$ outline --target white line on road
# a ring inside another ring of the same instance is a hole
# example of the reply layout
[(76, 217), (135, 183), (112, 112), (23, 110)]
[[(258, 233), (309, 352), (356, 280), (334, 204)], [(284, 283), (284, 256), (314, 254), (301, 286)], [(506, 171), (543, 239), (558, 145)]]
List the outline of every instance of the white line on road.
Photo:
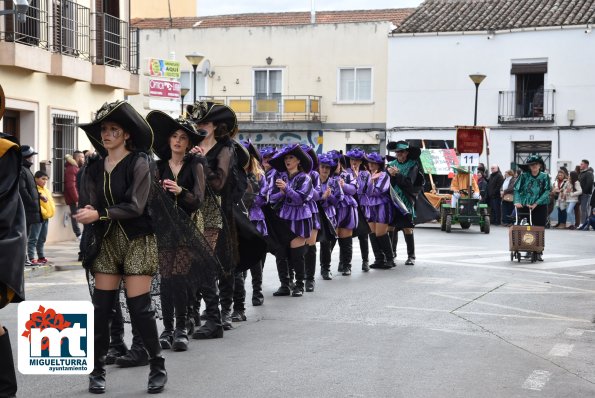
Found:
[(569, 356), (569, 355), (572, 351), (574, 347), (574, 344), (565, 344), (559, 343), (554, 346), (550, 351), (548, 355), (550, 356), (565, 357)]
[(571, 268), (585, 266), (595, 266), (595, 259), (591, 258), (586, 259), (581, 259), (565, 261), (554, 262), (550, 262), (546, 261), (542, 263), (539, 263), (530, 265), (528, 264), (525, 266), (526, 268), (543, 270), (565, 268)]
[(569, 336), (574, 337), (582, 336), (584, 334), (585, 330), (581, 329), (569, 328), (567, 328), (565, 332), (565, 335)]
[(535, 370), (525, 381), (522, 386), (523, 389), (535, 390), (536, 391), (541, 391), (549, 380), (551, 375), (551, 372), (544, 370)]
[[(471, 259), (463, 259), (459, 261), (467, 263), (472, 263), (480, 262), (483, 264), (491, 263), (506, 262), (510, 262), (510, 252), (506, 252), (506, 254), (503, 254), (502, 257), (487, 258)], [(547, 260), (557, 258), (563, 258), (576, 257), (576, 255), (556, 254), (547, 254)], [(522, 265), (524, 264), (516, 262), (515, 265)], [(572, 261), (571, 259), (567, 261)]]
[[(440, 257), (444, 258), (447, 257), (456, 257), (456, 261), (461, 261), (461, 255), (459, 251), (454, 252), (452, 248), (449, 251), (439, 252), (422, 253), (416, 256), (419, 259), (433, 258)], [(475, 260), (477, 261), (484, 260), (479, 256), (483, 256), (494, 255), (499, 254), (503, 256), (510, 256), (509, 252), (500, 250), (498, 251), (479, 251), (474, 248), (471, 253), (466, 254), (466, 256), (472, 257), (466, 260), (471, 261)]]

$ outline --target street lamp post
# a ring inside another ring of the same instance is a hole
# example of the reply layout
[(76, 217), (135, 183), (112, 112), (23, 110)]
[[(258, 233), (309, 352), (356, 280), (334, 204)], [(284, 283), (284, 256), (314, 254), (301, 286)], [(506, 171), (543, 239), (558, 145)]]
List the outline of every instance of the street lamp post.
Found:
[[(476, 90), (475, 91), (475, 100), (474, 121), (474, 126), (477, 126), (477, 118), (478, 96), (478, 90), (479, 86), (486, 77), (486, 75), (477, 74), (468, 75), (475, 85)], [(487, 132), (485, 132), (486, 150), (486, 162), (489, 168), (489, 144), (487, 136)]]
[(184, 114), (184, 99), (188, 92), (189, 92), (189, 88), (182, 88), (181, 91), (181, 115), (183, 118)]
[(194, 52), (185, 56), (192, 66), (193, 70), (193, 101), (196, 102), (196, 96), (197, 92), (196, 85), (196, 73), (197, 67), (204, 58), (204, 55)]

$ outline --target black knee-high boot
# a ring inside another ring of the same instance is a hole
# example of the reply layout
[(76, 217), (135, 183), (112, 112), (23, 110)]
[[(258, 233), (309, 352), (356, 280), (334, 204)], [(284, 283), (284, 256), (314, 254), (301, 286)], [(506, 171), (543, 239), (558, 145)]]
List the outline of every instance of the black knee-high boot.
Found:
[(413, 233), (411, 234), (404, 234), (407, 248), (408, 259), (405, 263), (405, 265), (414, 265), (415, 261), (415, 248), (414, 237)]
[(223, 338), (223, 327), (221, 321), (221, 313), (219, 307), (219, 296), (216, 279), (209, 279), (202, 282), (200, 288), (200, 294), (205, 302), (205, 306), (206, 318), (201, 327), (196, 330), (192, 336), (193, 339), (200, 339)]
[(221, 319), (222, 325), (224, 330), (232, 330), (232, 320), (231, 315), (232, 311), (234, 288), (234, 280), (235, 273), (227, 276), (221, 276), (219, 280), (219, 291), (221, 310)]
[(109, 347), (110, 331), (110, 324), (112, 312), (120, 290), (106, 290), (94, 289), (92, 301), (94, 308), (94, 357), (94, 369), (89, 376), (89, 392), (94, 393), (104, 393), (106, 384), (105, 358)]
[(105, 362), (108, 365), (114, 364), (118, 358), (127, 354), (128, 348), (124, 340), (124, 324), (121, 307), (119, 299), (115, 299), (114, 308), (112, 312), (110, 331), (110, 343)]
[(291, 294), (291, 291), (289, 285), (289, 268), (287, 254), (286, 255), (287, 249), (286, 248), (277, 250), (276, 258), (276, 262), (280, 286), (277, 291), (273, 293), (273, 296), (287, 296)]
[(358, 237), (360, 248), (362, 259), (362, 271), (364, 272), (368, 272), (370, 268), (369, 265), (369, 252), (368, 239), (368, 235), (366, 234), (367, 235), (362, 235), (358, 236)]
[(386, 269), (391, 268), (396, 266), (391, 245), (391, 241), (388, 233), (379, 237), (377, 235), (377, 241), (378, 239), (379, 246), (383, 253), (386, 259), (385, 265), (382, 268)]
[(381, 268), (379, 269), (385, 268), (386, 258), (385, 260), (384, 254), (381, 249), (379, 245), (378, 240), (374, 232), (369, 235), (370, 242), (375, 259), (374, 263), (369, 268)]
[(136, 326), (146, 348), (149, 354), (150, 373), (149, 374), (147, 390), (150, 393), (157, 393), (162, 392), (167, 381), (167, 372), (164, 365), (164, 359), (161, 355), (161, 348), (158, 335), (154, 309), (152, 307), (150, 292), (138, 296), (126, 299), (130, 312), (132, 324)]
[(188, 343), (189, 341), (187, 328), (188, 318), (188, 312), (187, 308), (188, 300), (188, 290), (186, 281), (179, 279), (177, 285), (173, 292), (173, 296), (175, 315), (175, 328), (173, 338), (172, 349), (175, 351), (186, 351), (188, 348)]
[(305, 254), (307, 250), (306, 245), (296, 248), (290, 248), (289, 261), (295, 272), (295, 286), (292, 290), (292, 297), (302, 297), (304, 290), (305, 263)]
[(174, 301), (173, 296), (175, 288), (172, 284), (171, 278), (161, 278), (160, 295), (164, 329), (159, 337), (161, 348), (166, 349), (170, 349), (173, 343), (174, 327)]
[(316, 258), (317, 251), (316, 245), (306, 245), (307, 250), (305, 256), (305, 292), (314, 292), (315, 282)]
[(324, 280), (332, 280), (331, 263), (332, 246), (333, 246), (332, 242), (328, 241), (321, 241), (320, 244), (320, 259), (321, 275)]
[(187, 286), (187, 295), (188, 299), (187, 306), (187, 314), (188, 314), (186, 326), (189, 336), (193, 335), (196, 329), (197, 329), (201, 326), (200, 313), (200, 300), (197, 300), (197, 289), (195, 285), (189, 284)]
[(391, 241), (391, 246), (393, 254), (393, 255), (395, 261), (397, 257), (397, 252), (398, 236), (399, 230), (397, 229), (395, 229), (391, 232), (389, 232)]
[(351, 275), (351, 264), (353, 252), (352, 249), (352, 237), (348, 237), (344, 238), (339, 238), (338, 240), (340, 251), (340, 260), (343, 266), (343, 270), (342, 275), (346, 276)]
[(247, 320), (245, 313), (245, 301), (246, 295), (245, 282), (245, 278), (247, 274), (246, 270), (241, 272), (236, 272), (234, 276), (235, 280), (234, 281), (233, 304), (233, 311), (231, 317), (232, 322), (239, 322)]
[(250, 270), (252, 282), (252, 302), (253, 306), (261, 306), (264, 302), (264, 297), (262, 292), (263, 270), (264, 265), (266, 258), (266, 252), (261, 261), (251, 267)]
[(8, 331), (5, 327), (4, 330), (4, 334), (0, 338), (0, 361), (0, 397), (12, 397), (16, 396), (17, 388), (17, 383), (13, 357)]

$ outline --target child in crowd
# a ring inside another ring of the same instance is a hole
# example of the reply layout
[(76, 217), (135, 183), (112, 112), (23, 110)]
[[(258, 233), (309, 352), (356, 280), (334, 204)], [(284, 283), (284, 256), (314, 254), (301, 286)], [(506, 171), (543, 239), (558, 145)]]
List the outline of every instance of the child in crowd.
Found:
[[(46, 185), (49, 179), (48, 175), (42, 171), (37, 171), (34, 176), (40, 200), (40, 207), (42, 222), (31, 225), (31, 233), (29, 234), (28, 247), (28, 254), (31, 261), (32, 265), (39, 265), (47, 263), (48, 261), (44, 254), (44, 245), (46, 240), (48, 229), (48, 222), (49, 218), (53, 217), (55, 213), (55, 203)], [(35, 249), (37, 252), (38, 258), (35, 259), (34, 255)]]

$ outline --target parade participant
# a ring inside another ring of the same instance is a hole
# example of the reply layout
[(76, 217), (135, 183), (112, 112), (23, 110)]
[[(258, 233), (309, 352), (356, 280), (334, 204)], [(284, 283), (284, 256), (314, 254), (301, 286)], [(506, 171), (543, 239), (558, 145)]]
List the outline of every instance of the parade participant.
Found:
[[(371, 175), (366, 184), (361, 190), (363, 196), (361, 200), (365, 203), (365, 213), (371, 230), (370, 237), (373, 246), (375, 257), (375, 262), (371, 268), (388, 269), (394, 267), (393, 263), (386, 261), (391, 257), (384, 252), (385, 246), (380, 246), (377, 242), (385, 240), (384, 236), (388, 234), (388, 228), (392, 221), (393, 217), (393, 206), (390, 195), (390, 176), (384, 170), (384, 159), (376, 152), (366, 155), (366, 160)], [(390, 247), (390, 254), (392, 254), (392, 247)], [(378, 246), (377, 250), (374, 246)]]
[[(525, 164), (518, 166), (524, 171), (517, 180), (514, 187), (514, 205), (519, 216), (531, 213), (532, 225), (545, 227), (548, 215), (547, 208), (550, 198), (551, 185), (549, 176), (542, 170), (545, 170), (545, 165), (541, 157), (536, 154), (532, 154), (527, 159)], [(541, 253), (537, 253), (537, 261), (543, 261)]]
[[(336, 206), (344, 197), (343, 191), (339, 183), (339, 178), (333, 174), (337, 166), (337, 162), (330, 154), (324, 154), (318, 157), (319, 163), (319, 171), (321, 186), (321, 190), (322, 194), (319, 202), (333, 228), (337, 229), (337, 217)], [(320, 242), (320, 255), (321, 275), (324, 280), (332, 280), (331, 263), (331, 255), (335, 240), (325, 240)]]
[[(21, 151), (14, 137), (0, 133), (0, 254), (0, 310), (10, 303), (19, 303), (25, 299), (24, 284), (24, 268), (26, 252), (27, 236), (25, 211), (19, 192), (19, 185), (21, 166)], [(12, 350), (8, 332), (0, 320), (0, 396), (12, 397), (16, 395), (17, 389), (17, 382)]]
[[(154, 151), (159, 158), (157, 162), (157, 179), (171, 200), (171, 204), (182, 211), (198, 224), (197, 228), (203, 228), (202, 217), (199, 211), (205, 195), (205, 180), (204, 169), (206, 162), (204, 156), (189, 154), (189, 150), (200, 143), (207, 133), (203, 130), (197, 131), (189, 120), (181, 118), (175, 120), (162, 111), (151, 111), (146, 118), (155, 135)], [(190, 261), (189, 248), (183, 247), (174, 252), (164, 250), (159, 252), (161, 282), (160, 289), (162, 313), (164, 329), (159, 338), (162, 348), (177, 351), (186, 351), (188, 347), (188, 332), (187, 328), (189, 299), (188, 292), (190, 288), (187, 277)]]
[[(301, 148), (298, 143), (284, 148), (273, 157), (269, 162), (277, 171), (275, 186), (270, 196), (270, 201), (277, 210), (276, 216), (283, 221), (283, 225), (275, 225), (286, 230), (286, 234), (277, 234), (281, 236), (285, 235), (285, 242), (279, 242), (281, 246), (278, 250), (277, 256), (287, 258), (291, 268), (295, 270), (295, 286), (290, 291), (289, 282), (289, 268), (278, 269), (281, 285), (275, 295), (280, 296), (286, 296), (290, 294), (295, 297), (302, 297), (304, 290), (306, 240), (311, 236), (313, 224), (312, 215), (308, 202), (312, 200), (313, 193), (312, 184), (309, 174), (312, 168), (312, 160)], [(277, 261), (278, 267), (283, 266), (283, 261)]]
[(474, 199), (481, 199), (480, 189), (476, 180), (473, 176), (470, 175), (469, 171), (464, 169), (464, 168), (453, 166), (453, 169), (456, 173), (451, 181), (451, 185), (450, 189), (452, 192), (451, 204), (451, 208), (456, 208), (459, 198), (469, 198), (469, 194), (470, 180), (471, 178), (472, 185), (471, 190), (472, 188), (471, 197)]
[(307, 145), (301, 145), (302, 150), (311, 158), (312, 164), (312, 169), (309, 174), (312, 182), (313, 195), (312, 200), (307, 203), (312, 213), (313, 225), (313, 229), (310, 236), (306, 242), (307, 250), (305, 256), (305, 292), (313, 292), (315, 287), (316, 257), (317, 254), (316, 245), (318, 234), (321, 228), (321, 217), (320, 217), (317, 203), (321, 198), (321, 188), (320, 177), (318, 171), (318, 158), (313, 148)]
[[(206, 322), (191, 336), (196, 339), (223, 338), (223, 329), (232, 329), (231, 318), (231, 306), (233, 302), (233, 287), (234, 275), (233, 271), (239, 260), (237, 233), (232, 209), (242, 198), (247, 182), (245, 175), (239, 175), (233, 137), (238, 133), (237, 118), (234, 111), (225, 105), (205, 101), (201, 101), (188, 106), (188, 114), (197, 127), (206, 131), (207, 135), (198, 147), (194, 147), (192, 151), (205, 156), (208, 162), (205, 171), (208, 188), (214, 192), (215, 196), (207, 195), (201, 211), (204, 218), (204, 234), (217, 256), (222, 267), (218, 277), (219, 292), (217, 288), (217, 280), (203, 281), (199, 289), (206, 306)], [(218, 309), (221, 302), (221, 311)]]
[[(406, 141), (390, 142), (386, 149), (396, 152), (396, 159), (389, 163), (388, 173), (391, 175), (391, 185), (396, 196), (403, 205), (408, 213), (406, 217), (399, 213), (399, 208), (395, 213), (395, 219), (393, 223), (395, 226), (395, 233), (394, 238), (396, 244), (397, 241), (398, 231), (402, 229), (406, 243), (408, 257), (404, 265), (414, 265), (415, 257), (414, 230), (413, 218), (415, 217), (415, 202), (423, 187), (423, 175), (421, 179), (420, 168), (418, 161), (421, 153), (420, 148), (409, 145)], [(383, 248), (387, 245), (391, 245), (388, 237), (378, 241), (386, 256), (387, 251)], [(387, 258), (387, 264), (395, 260)], [(390, 249), (391, 257), (394, 252)]]
[[(337, 204), (338, 234), (338, 240), (340, 251), (340, 265), (339, 272), (346, 276), (351, 275), (351, 265), (353, 249), (352, 244), (353, 231), (357, 228), (359, 222), (365, 222), (365, 220), (360, 220), (358, 212), (357, 190), (362, 180), (369, 178), (369, 173), (362, 168), (365, 152), (358, 148), (354, 148), (346, 153), (345, 157), (349, 160), (350, 168), (340, 173), (340, 184), (344, 192), (344, 199)], [(362, 271), (368, 269), (368, 245), (366, 236), (365, 243), (360, 242), (360, 247), (362, 251)]]
[(95, 120), (91, 123), (79, 125), (103, 158), (88, 166), (85, 179), (90, 204), (78, 210), (75, 217), (78, 222), (88, 225), (93, 224), (95, 236), (99, 243), (96, 257), (92, 262), (91, 271), (95, 279), (95, 287), (92, 300), (94, 306), (95, 326), (95, 349), (94, 370), (89, 376), (89, 393), (104, 393), (106, 385), (105, 359), (109, 345), (109, 322), (111, 313), (118, 296), (121, 281), (124, 277), (126, 289), (126, 300), (133, 326), (137, 329), (149, 354), (150, 369), (147, 392), (156, 393), (163, 391), (167, 377), (158, 336), (154, 310), (152, 306), (150, 292), (152, 276), (158, 271), (157, 245), (146, 206), (151, 184), (148, 158), (145, 152), (150, 151), (153, 141), (153, 132), (143, 117), (128, 103), (122, 100), (104, 104), (98, 111)]
[[(260, 163), (262, 161), (260, 153), (249, 140), (241, 142), (249, 155), (249, 159), (246, 164), (245, 168), (248, 180), (248, 186), (243, 198), (243, 204), (248, 214), (249, 219), (261, 236), (266, 237), (268, 233), (265, 217), (262, 207), (267, 204), (268, 196), (268, 187), (265, 173)], [(233, 322), (247, 321), (245, 313), (245, 299), (246, 295), (245, 284), (245, 279), (248, 271), (242, 270), (235, 273), (233, 305), (234, 309), (231, 316)], [(253, 264), (249, 267), (252, 281), (252, 302), (254, 306), (262, 305), (264, 301), (262, 290), (263, 267), (266, 254), (266, 251), (261, 259)], [(242, 263), (242, 257), (239, 262)]]

